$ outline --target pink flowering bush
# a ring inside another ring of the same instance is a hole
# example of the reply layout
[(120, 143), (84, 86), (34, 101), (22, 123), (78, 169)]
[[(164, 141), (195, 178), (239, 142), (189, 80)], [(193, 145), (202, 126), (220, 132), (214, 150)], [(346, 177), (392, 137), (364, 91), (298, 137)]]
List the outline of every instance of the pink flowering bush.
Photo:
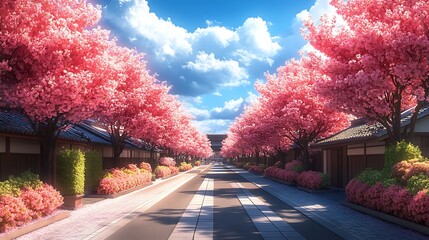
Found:
[(250, 166), (248, 170), (251, 172), (259, 174), (265, 173), (264, 172), (266, 168), (266, 165), (262, 164), (260, 164), (258, 165)]
[(413, 197), (411, 201), (408, 205), (408, 211), (413, 221), (424, 225), (429, 226), (429, 199), (428, 190), (423, 190), (421, 191), (420, 191)]
[(320, 172), (313, 171), (309, 170), (311, 171), (305, 171), (299, 174), (298, 178), (296, 179), (298, 186), (309, 189), (314, 190), (325, 189), (329, 187), (328, 179), (327, 178), (326, 174), (324, 174)]
[(113, 194), (135, 187), (142, 185), (151, 181), (152, 176), (150, 172), (144, 169), (140, 169), (134, 164), (128, 164), (126, 168), (117, 169), (119, 168), (110, 169), (104, 176), (100, 181), (99, 185), (97, 189), (97, 194)]
[(139, 166), (140, 169), (143, 169), (151, 173), (152, 173), (152, 169), (150, 164), (146, 162), (141, 162)]
[(178, 167), (174, 166), (168, 166), (169, 170), (170, 168), (171, 174), (172, 175), (177, 174), (180, 170)]
[(4, 182), (0, 182), (3, 190), (0, 195), (0, 232), (4, 232), (16, 227), (20, 226), (30, 221), (50, 214), (60, 207), (63, 203), (63, 198), (60, 193), (51, 186), (47, 184), (43, 184), (38, 178), (37, 174), (27, 172), (18, 177), (13, 177)]
[(20, 226), (28, 222), (32, 219), (28, 209), (25, 204), (23, 200), (19, 197), (7, 196), (0, 196), (0, 232), (5, 232), (12, 228)]
[(398, 217), (429, 226), (429, 197), (427, 189), (420, 191), (415, 196), (404, 187), (397, 185), (393, 185), (386, 187), (381, 184), (383, 183), (376, 183), (375, 185), (371, 186), (356, 179), (352, 179), (346, 187), (347, 200), (353, 203), (364, 206), (368, 208), (394, 215)]
[(172, 173), (171, 174), (171, 169), (169, 167), (163, 166), (158, 166), (156, 167), (154, 172), (157, 178), (162, 178), (170, 176)]
[(159, 163), (160, 165), (165, 166), (174, 166), (176, 165), (176, 161), (172, 158), (170, 157), (162, 157), (161, 159), (160, 157)]
[(238, 168), (242, 168), (246, 163), (242, 162), (236, 162), (235, 161), (234, 166)]
[(284, 170), (283, 181), (287, 182), (291, 184), (295, 184), (296, 182), (296, 180), (299, 175), (300, 174), (294, 171), (286, 170)]
[(280, 172), (283, 172), (283, 170), (279, 168), (278, 168), (275, 166), (270, 166), (265, 169), (265, 175), (269, 177), (274, 178), (281, 180), (282, 180), (283, 174)]
[(184, 172), (184, 171), (188, 171), (188, 170), (192, 169), (192, 164), (184, 162), (183, 161), (179, 167), (179, 171)]
[(286, 163), (284, 168), (285, 170), (294, 171), (299, 173), (303, 171), (304, 169), (302, 162), (297, 160), (294, 160), (288, 163)]

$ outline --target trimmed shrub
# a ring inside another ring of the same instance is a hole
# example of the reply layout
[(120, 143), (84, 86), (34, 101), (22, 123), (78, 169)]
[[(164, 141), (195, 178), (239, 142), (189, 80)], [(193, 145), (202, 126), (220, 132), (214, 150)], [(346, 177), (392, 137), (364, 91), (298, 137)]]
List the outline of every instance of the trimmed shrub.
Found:
[(260, 165), (255, 165), (250, 167), (249, 170), (251, 172), (259, 174), (265, 173), (264, 172), (267, 167), (267, 166), (263, 164), (258, 164)]
[(412, 199), (409, 205), (408, 206), (408, 211), (413, 221), (418, 222), (416, 223), (424, 224), (429, 227), (429, 198), (428, 191), (426, 188), (425, 190), (419, 191)]
[(161, 159), (160, 157), (159, 163), (160, 165), (165, 166), (174, 166), (176, 165), (176, 161), (172, 158), (170, 157), (162, 157)]
[(297, 183), (296, 182), (296, 180), (299, 175), (299, 173), (294, 171), (286, 170), (284, 170), (284, 172), (283, 181), (293, 184)]
[(407, 190), (413, 194), (417, 194), (420, 191), (429, 189), (429, 179), (425, 174), (421, 173), (420, 174), (416, 176), (412, 176), (407, 182)]
[(238, 168), (242, 168), (246, 163), (242, 162), (236, 162), (235, 161), (234, 166)]
[(100, 153), (95, 151), (88, 151), (86, 152), (85, 153), (85, 191), (90, 192), (92, 192), (96, 190), (103, 175), (102, 162), (102, 157)]
[(31, 217), (27, 208), (21, 198), (17, 197), (9, 196), (0, 196), (0, 232), (4, 232), (12, 228), (23, 225), (25, 223), (31, 221)]
[(356, 177), (359, 180), (372, 186), (373, 184), (374, 186), (377, 182), (381, 182), (384, 180), (384, 176), (382, 172), (380, 171), (375, 170), (371, 169), (366, 169)]
[(302, 162), (297, 160), (294, 160), (290, 162), (285, 164), (285, 165), (284, 169), (287, 170), (294, 171), (300, 173), (304, 171), (304, 168)]
[(192, 169), (192, 164), (184, 162), (183, 161), (179, 167), (179, 171), (184, 172), (184, 171), (188, 171), (188, 170)]
[(408, 181), (413, 177), (420, 175), (422, 175), (429, 176), (429, 161), (425, 161), (424, 159), (412, 159), (410, 160), (405, 160), (400, 162), (396, 164), (392, 167), (392, 176), (396, 178), (402, 185), (408, 185)]
[(300, 173), (296, 181), (297, 181), (298, 186), (314, 190), (325, 189), (329, 187), (329, 183), (327, 175), (320, 172), (312, 171), (305, 171), (301, 173)]
[(152, 178), (152, 174), (150, 172), (143, 169), (139, 169), (135, 164), (128, 164), (126, 168), (117, 169), (119, 168), (110, 169), (104, 176), (101, 180), (99, 185), (97, 189), (97, 194), (113, 194), (135, 187), (142, 185), (146, 183), (151, 182)]
[(157, 178), (160, 178), (167, 177), (171, 175), (171, 171), (169, 167), (163, 166), (158, 166), (156, 167), (154, 172)]
[(201, 166), (201, 162), (202, 161), (199, 160), (195, 161), (195, 166)]
[(363, 205), (365, 201), (365, 197), (364, 195), (366, 191), (371, 187), (367, 184), (362, 182), (355, 178), (354, 177), (347, 185), (345, 189), (347, 198), (348, 201), (359, 205)]
[(365, 199), (366, 200), (362, 203), (367, 207), (376, 210), (382, 210), (382, 201), (380, 200), (382, 195), (384, 192), (384, 187), (382, 183), (380, 182), (378, 182), (370, 187), (363, 195)]
[(146, 162), (141, 162), (139, 166), (140, 169), (143, 169), (147, 171), (152, 173), (152, 168), (150, 164)]
[(171, 175), (172, 175), (176, 174), (180, 171), (178, 167), (174, 166), (168, 166), (168, 167), (171, 171)]
[(63, 195), (79, 195), (84, 193), (85, 173), (85, 158), (83, 153), (79, 150), (65, 150), (60, 152), (57, 158), (57, 178), (58, 188)]
[(395, 144), (391, 145), (385, 150), (384, 165), (384, 171), (390, 173), (393, 166), (398, 163), (404, 160), (413, 159), (421, 159), (422, 155), (420, 149), (416, 146), (410, 143), (403, 141), (402, 141)]
[(21, 194), (21, 190), (25, 188), (31, 188), (35, 189), (41, 186), (42, 186), (43, 182), (40, 180), (38, 175), (29, 171), (28, 171), (21, 173), (19, 177), (10, 176), (9, 179), (3, 182), (0, 182), (0, 196), (10, 195), (11, 196), (18, 196)]
[(1, 189), (3, 189), (0, 195), (0, 232), (4, 232), (12, 228), (20, 226), (34, 219), (50, 214), (63, 204), (63, 196), (51, 186), (47, 184), (43, 184), (39, 179), (38, 175), (29, 172), (25, 172), (18, 177), (11, 177), (7, 180), (3, 182), (0, 182)]

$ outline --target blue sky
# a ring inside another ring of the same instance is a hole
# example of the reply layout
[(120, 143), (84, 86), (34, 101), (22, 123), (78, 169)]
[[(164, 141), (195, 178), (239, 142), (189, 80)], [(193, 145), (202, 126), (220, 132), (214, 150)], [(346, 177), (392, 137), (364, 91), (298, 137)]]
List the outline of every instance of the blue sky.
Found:
[(242, 112), (244, 107), (256, 98), (254, 87), (255, 81), (264, 81), (266, 72), (273, 73), (291, 57), (297, 57), (299, 50), (306, 46), (306, 41), (300, 36), (301, 18), (309, 13), (315, 19), (328, 10), (328, 0), (128, 0), (96, 0), (95, 3), (101, 5), (103, 11), (101, 25), (111, 30), (113, 36), (117, 38), (121, 44), (145, 53), (151, 73), (158, 75), (158, 79), (172, 85), (172, 93), (179, 96), (186, 110), (195, 116), (194, 124), (204, 133), (225, 133), (230, 123)]

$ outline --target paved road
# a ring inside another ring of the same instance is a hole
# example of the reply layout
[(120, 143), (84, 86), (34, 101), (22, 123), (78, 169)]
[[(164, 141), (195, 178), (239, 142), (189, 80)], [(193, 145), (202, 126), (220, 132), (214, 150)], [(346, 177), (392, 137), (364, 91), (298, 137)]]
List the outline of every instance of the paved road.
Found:
[(156, 240), (169, 239), (175, 240), (186, 239), (364, 239), (429, 239), (419, 234), (359, 213), (342, 206), (338, 201), (341, 194), (331, 195), (327, 194), (323, 195), (311, 194), (278, 183), (230, 166), (215, 165), (200, 168), (181, 174), (171, 179), (160, 181), (148, 188), (114, 199), (109, 199), (88, 205), (81, 209), (73, 212), (71, 217), (22, 237), (21, 239), (144, 239)]
[[(216, 165), (185, 184), (176, 191), (111, 235), (107, 239), (193, 239), (251, 239), (342, 239), (335, 234), (256, 186), (237, 174), (221, 165)], [(204, 220), (204, 207), (211, 216)], [(214, 196), (213, 203), (204, 201), (209, 197)], [(213, 186), (209, 188), (211, 182)]]

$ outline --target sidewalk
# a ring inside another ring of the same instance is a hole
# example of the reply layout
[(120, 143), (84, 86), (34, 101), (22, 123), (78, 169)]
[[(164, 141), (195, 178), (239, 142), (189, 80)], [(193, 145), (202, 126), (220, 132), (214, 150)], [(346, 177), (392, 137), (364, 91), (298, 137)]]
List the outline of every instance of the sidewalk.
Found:
[(77, 210), (71, 212), (71, 216), (68, 218), (45, 227), (18, 238), (19, 239), (88, 239), (94, 238), (98, 239), (102, 238), (122, 225), (127, 223), (139, 215), (142, 208), (148, 208), (178, 188), (192, 179), (200, 173), (210, 167), (206, 165), (197, 168), (187, 172), (181, 173), (165, 180), (156, 180), (154, 184), (131, 193), (112, 199), (108, 199), (92, 204), (88, 204)]
[(225, 166), (259, 187), (263, 190), (269, 193), (308, 217), (345, 239), (399, 239), (403, 240), (408, 239), (428, 239), (428, 237), (404, 228), (391, 224), (382, 221), (361, 213), (355, 211), (341, 205), (339, 201), (333, 200), (299, 190), (295, 187), (285, 185), (248, 172), (231, 166)]

